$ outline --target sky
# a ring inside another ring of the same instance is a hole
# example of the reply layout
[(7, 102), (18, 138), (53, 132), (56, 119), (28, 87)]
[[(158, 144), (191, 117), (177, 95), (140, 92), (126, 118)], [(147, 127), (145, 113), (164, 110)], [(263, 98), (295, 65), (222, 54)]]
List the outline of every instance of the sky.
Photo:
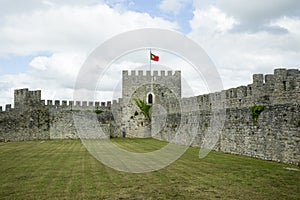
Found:
[[(242, 0), (153, 0), (149, 1), (139, 0), (31, 0), (24, 1), (11, 0), (0, 0), (0, 107), (13, 102), (13, 90), (19, 88), (28, 88), (32, 90), (42, 89), (42, 99), (50, 99), (71, 100), (73, 96), (73, 91), (76, 78), (81, 67), (90, 54), (101, 44), (112, 37), (127, 31), (145, 28), (161, 28), (178, 32), (195, 42), (203, 48), (214, 64), (221, 78), (224, 89), (250, 84), (252, 80), (252, 74), (271, 74), (275, 68), (300, 68), (300, 0), (254, 0), (250, 1)], [(120, 92), (116, 92), (120, 86), (121, 70), (128, 69), (140, 69), (148, 63), (146, 51), (141, 51), (125, 56), (112, 64), (111, 69), (101, 83), (98, 97), (100, 102), (119, 97)], [(183, 76), (193, 91), (193, 96), (209, 92), (205, 86), (199, 86), (199, 80), (188, 70), (190, 65), (182, 60), (158, 50), (154, 52), (160, 55), (161, 64), (171, 70), (183, 70)], [(187, 96), (192, 95), (183, 91), (183, 95)]]

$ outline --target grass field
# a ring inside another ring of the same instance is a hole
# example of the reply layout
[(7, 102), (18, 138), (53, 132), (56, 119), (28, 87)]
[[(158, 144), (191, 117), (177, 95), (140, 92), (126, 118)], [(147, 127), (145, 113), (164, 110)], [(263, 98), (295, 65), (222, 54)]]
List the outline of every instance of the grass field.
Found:
[[(212, 152), (204, 159), (198, 159), (199, 148), (189, 148), (180, 159), (163, 169), (149, 173), (137, 174), (127, 173), (114, 170), (102, 164), (91, 156), (79, 140), (52, 140), (48, 141), (35, 141), (0, 143), (0, 199), (300, 199), (300, 168), (298, 167), (240, 156), (225, 154), (218, 152)], [(125, 149), (138, 152), (154, 151), (167, 143), (151, 139), (114, 139), (113, 142)], [(285, 168), (293, 168), (298, 170), (289, 170)]]

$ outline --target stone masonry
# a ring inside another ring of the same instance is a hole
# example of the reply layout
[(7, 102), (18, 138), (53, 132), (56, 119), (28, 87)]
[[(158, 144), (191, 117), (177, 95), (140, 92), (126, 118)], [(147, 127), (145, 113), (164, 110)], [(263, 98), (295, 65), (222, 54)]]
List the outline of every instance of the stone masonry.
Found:
[[(43, 139), (75, 139), (79, 137), (74, 123), (74, 114), (84, 117), (81, 124), (85, 130), (91, 131), (95, 130), (87, 123), (92, 119), (97, 121), (108, 137), (121, 137), (121, 127), (126, 127), (127, 137), (151, 137), (161, 140), (199, 147), (203, 147), (209, 134), (217, 139), (212, 149), (219, 151), (298, 165), (300, 165), (300, 71), (296, 69), (275, 69), (273, 74), (254, 74), (252, 83), (246, 86), (241, 86), (218, 92), (186, 98), (181, 98), (181, 71), (160, 71), (147, 72), (139, 71), (123, 71), (122, 84), (122, 98), (109, 102), (63, 101), (41, 100), (41, 90), (31, 91), (27, 89), (15, 89), (14, 100), (14, 108), (10, 105), (5, 105), (5, 112), (0, 106), (0, 141), (14, 141)], [(152, 105), (152, 123), (146, 120), (133, 101), (138, 98), (144, 100), (147, 104)], [(253, 107), (264, 107), (255, 121), (253, 117)], [(217, 123), (219, 128), (215, 129)]]

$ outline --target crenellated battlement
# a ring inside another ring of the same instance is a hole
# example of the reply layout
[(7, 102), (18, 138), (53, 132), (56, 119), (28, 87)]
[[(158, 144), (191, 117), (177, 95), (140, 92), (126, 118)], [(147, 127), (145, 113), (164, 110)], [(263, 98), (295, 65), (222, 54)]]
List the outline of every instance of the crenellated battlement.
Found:
[[(160, 86), (167, 88), (172, 91), (174, 95), (176, 95), (180, 100), (181, 96), (181, 71), (163, 71), (165, 70), (159, 71), (155, 70), (153, 71), (133, 70), (129, 71), (125, 70), (121, 72), (123, 73), (122, 80), (122, 98), (125, 102), (130, 100), (133, 95), (137, 95), (141, 98), (145, 99), (149, 92), (150, 87), (155, 91), (158, 92)], [(139, 88), (145, 88), (141, 90)]]
[[(201, 109), (221, 108), (244, 107), (256, 104), (279, 104), (287, 102), (294, 103), (292, 102), (299, 103), (300, 95), (300, 71), (297, 69), (287, 69), (281, 68), (279, 69), (275, 69), (273, 74), (254, 74), (252, 83), (246, 86), (240, 86), (236, 88), (232, 88), (218, 92), (200, 95), (193, 97), (183, 98), (181, 103), (185, 110), (196, 109), (194, 108)], [(14, 110), (23, 110), (29, 107), (36, 106), (43, 106), (58, 109), (83, 110), (93, 110), (95, 109), (110, 110), (113, 105), (116, 107), (121, 105), (123, 101), (122, 97), (121, 99), (105, 102), (90, 101), (54, 100), (41, 100), (41, 90), (30, 91), (27, 87), (22, 89), (16, 89), (14, 92), (14, 108), (9, 104), (5, 106), (5, 113)], [(181, 71), (152, 71), (152, 73), (149, 71), (138, 70), (126, 71), (123, 71), (123, 91), (129, 92), (128, 96), (129, 98), (131, 90), (135, 90), (144, 82), (149, 78), (155, 82), (169, 84), (171, 79), (176, 81), (170, 82), (175, 85), (169, 85), (170, 88), (178, 88), (181, 84), (180, 82), (176, 85), (177, 78), (181, 78)], [(175, 113), (178, 108), (173, 108), (170, 103), (170, 109), (173, 109)], [(0, 112), (4, 111), (1, 105)], [(181, 90), (179, 89), (179, 94), (181, 94)]]
[(252, 86), (257, 87), (263, 87), (264, 90), (267, 90), (267, 92), (271, 92), (274, 90), (277, 92), (283, 92), (291, 90), (295, 90), (299, 89), (300, 75), (300, 71), (297, 69), (287, 69), (279, 68), (281, 69), (276, 69), (274, 70), (274, 74), (265, 74), (267, 75), (259, 74), (254, 74), (253, 77), (253, 81)]
[(147, 70), (146, 71), (142, 70), (135, 70), (127, 71), (129, 70), (125, 70), (122, 72), (123, 78), (134, 77), (140, 77), (138, 78), (145, 77), (159, 77), (157, 76), (166, 77), (181, 77), (181, 71), (178, 70), (174, 71), (167, 71), (163, 70), (159, 71), (155, 70), (151, 71)]
[(213, 108), (232, 108), (247, 107), (252, 106), (257, 104), (266, 105), (272, 105), (288, 103), (300, 103), (300, 71), (297, 69), (275, 69), (273, 74), (254, 74), (252, 83), (246, 86), (240, 86), (236, 88), (232, 88), (218, 92), (196, 96), (197, 97), (182, 98), (182, 103), (185, 112), (189, 112), (196, 109), (203, 110), (209, 110)]
[[(175, 142), (186, 145), (184, 137), (190, 137), (191, 130), (197, 132), (196, 139), (192, 145), (201, 146), (203, 140), (212, 128), (212, 116), (219, 116), (226, 112), (224, 126), (221, 131), (218, 143), (214, 148), (220, 151), (238, 154), (299, 165), (300, 154), (298, 146), (300, 125), (300, 69), (282, 69), (275, 69), (273, 74), (254, 74), (252, 83), (246, 85), (206, 94), (181, 99), (181, 71), (171, 71), (123, 71), (122, 84), (122, 99), (104, 102), (99, 101), (41, 100), (41, 90), (31, 91), (27, 88), (14, 90), (14, 109), (10, 103), (5, 106), (5, 112), (0, 105), (0, 141), (14, 141), (40, 139), (63, 139), (78, 138), (78, 128), (75, 123), (74, 116), (80, 117), (83, 122), (79, 125), (89, 132), (95, 131), (89, 120), (97, 120), (98, 124), (108, 137), (119, 137), (121, 133), (121, 127), (125, 127), (129, 137), (154, 137), (158, 139), (169, 141), (176, 133), (180, 124), (179, 134), (183, 136), (184, 140)], [(149, 124), (132, 100), (136, 98), (142, 98), (148, 104), (163, 106), (152, 115), (153, 123)], [(254, 105), (264, 105), (265, 109), (255, 123), (251, 112)], [(149, 128), (153, 124), (153, 129), (162, 128), (153, 135), (149, 135)], [(167, 124), (160, 128), (162, 122)], [(99, 110), (101, 112), (89, 112)]]
[(1, 105), (0, 107), (0, 112), (9, 112), (13, 110), (12, 105), (10, 104), (6, 104), (5, 106), (5, 110), (4, 111)]
[(120, 103), (116, 100), (104, 102), (90, 101), (76, 101), (68, 100), (70, 101), (64, 100), (41, 100), (41, 105), (46, 107), (58, 109), (62, 109), (79, 110), (110, 110), (112, 106), (118, 106), (119, 104)]
[[(8, 112), (14, 110), (22, 112), (31, 108), (41, 106), (47, 108), (55, 109), (76, 110), (110, 110), (113, 104), (118, 107), (120, 99), (118, 100), (113, 100), (113, 102), (109, 101), (105, 102), (89, 101), (76, 101), (68, 100), (70, 101), (64, 100), (41, 100), (41, 90), (35, 90), (31, 91), (27, 88), (22, 88), (24, 89), (16, 89), (14, 92), (14, 107), (13, 109), (11, 104), (7, 104), (5, 107), (5, 112)], [(0, 112), (4, 112), (4, 111), (0, 105)]]

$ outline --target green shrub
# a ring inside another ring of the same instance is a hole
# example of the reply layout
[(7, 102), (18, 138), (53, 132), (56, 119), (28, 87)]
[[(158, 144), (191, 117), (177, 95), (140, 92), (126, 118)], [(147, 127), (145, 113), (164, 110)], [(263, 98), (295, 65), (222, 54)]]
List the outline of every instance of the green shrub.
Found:
[(97, 114), (100, 114), (104, 112), (103, 110), (95, 110), (96, 115)]
[(152, 105), (148, 105), (144, 100), (138, 99), (134, 99), (135, 104), (137, 105), (147, 120), (148, 119), (150, 122), (151, 120), (150, 112), (151, 106)]
[(251, 108), (251, 113), (253, 121), (253, 124), (256, 124), (260, 114), (265, 108), (265, 106), (261, 105), (256, 105)]

